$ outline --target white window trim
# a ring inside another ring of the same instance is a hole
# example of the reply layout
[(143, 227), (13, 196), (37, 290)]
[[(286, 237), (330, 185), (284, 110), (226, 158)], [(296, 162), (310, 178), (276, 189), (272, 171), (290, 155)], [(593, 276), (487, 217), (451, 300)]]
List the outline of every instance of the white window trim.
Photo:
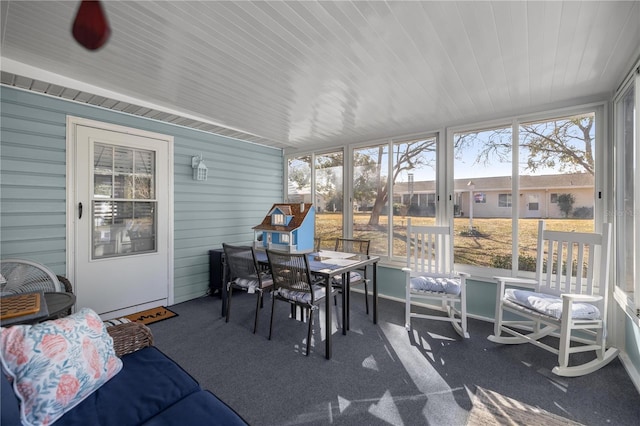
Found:
[[(615, 108), (632, 83), (634, 84), (635, 120), (635, 141), (636, 147), (640, 139), (640, 59), (636, 63), (616, 92), (613, 100), (614, 110), (614, 119), (615, 125), (613, 126), (614, 143), (616, 146), (620, 143), (617, 112)], [(640, 326), (640, 283), (638, 279), (640, 264), (640, 250), (636, 250), (635, 257), (634, 283), (635, 287), (633, 292), (629, 292), (615, 284), (613, 295), (615, 300), (623, 311), (625, 311), (636, 325)], [(635, 234), (633, 237), (637, 246), (640, 241), (640, 171), (636, 170), (634, 177), (634, 201), (633, 216), (635, 219)], [(635, 149), (635, 165), (640, 164), (640, 149)], [(614, 252), (618, 252), (619, 244), (614, 239)], [(612, 162), (617, 161), (613, 157)]]

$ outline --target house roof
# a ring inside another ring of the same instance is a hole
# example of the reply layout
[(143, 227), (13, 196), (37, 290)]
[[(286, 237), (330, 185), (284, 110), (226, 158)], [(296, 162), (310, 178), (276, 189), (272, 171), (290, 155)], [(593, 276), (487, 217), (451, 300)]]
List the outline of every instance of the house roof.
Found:
[[(276, 203), (271, 208), (262, 223), (252, 228), (255, 230), (289, 232), (294, 230), (300, 227), (304, 221), (306, 217), (313, 207), (313, 204), (309, 203)], [(272, 225), (271, 216), (276, 209), (279, 209), (284, 215), (293, 216), (291, 220), (287, 226), (277, 225)], [(304, 205), (304, 211), (301, 211), (301, 205)]]
[[(520, 176), (520, 189), (525, 190), (542, 188), (546, 189), (561, 188), (581, 188), (594, 186), (594, 176), (587, 173), (571, 173), (569, 174), (535, 175), (524, 175)], [(469, 191), (468, 183), (472, 180), (474, 187), (474, 191), (493, 190), (501, 190), (510, 191), (512, 186), (510, 176), (498, 176), (496, 177), (482, 177), (470, 179), (456, 179), (454, 182), (454, 189), (456, 192)], [(413, 189), (414, 193), (430, 193), (435, 192), (435, 181), (418, 181), (414, 182)], [(408, 183), (404, 182), (394, 185), (394, 192), (408, 193)]]

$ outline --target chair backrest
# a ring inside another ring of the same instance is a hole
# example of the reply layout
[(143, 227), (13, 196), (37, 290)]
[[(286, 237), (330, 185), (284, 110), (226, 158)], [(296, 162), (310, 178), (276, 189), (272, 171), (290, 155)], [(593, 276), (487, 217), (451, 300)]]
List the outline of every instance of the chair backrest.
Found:
[(281, 289), (304, 293), (310, 293), (312, 305), (314, 301), (314, 293), (312, 290), (312, 283), (307, 255), (302, 253), (290, 253), (267, 249), (266, 252), (269, 263), (275, 290)]
[(453, 272), (453, 254), (452, 231), (450, 226), (414, 226), (409, 217), (407, 227), (407, 267), (411, 270), (413, 274), (424, 274), (451, 275)]
[(611, 237), (611, 224), (607, 223), (603, 224), (602, 233), (594, 233), (555, 231), (545, 229), (545, 222), (541, 219), (538, 228), (537, 263), (536, 268), (537, 291), (542, 293), (558, 295), (565, 293), (592, 295), (598, 295), (604, 297), (604, 307), (606, 307), (608, 288), (610, 261)]
[(351, 253), (356, 253), (368, 255), (370, 247), (370, 240), (358, 239), (354, 239), (336, 238), (335, 251)]
[(14, 294), (40, 290), (46, 292), (61, 292), (65, 291), (55, 274), (42, 264), (33, 261), (22, 259), (4, 259), (0, 261), (0, 292)]
[(238, 278), (251, 279), (260, 279), (260, 275), (255, 256), (254, 248), (251, 246), (237, 246), (224, 243), (222, 243), (225, 254), (225, 262), (227, 263), (229, 270), (230, 276), (227, 281), (231, 281)]

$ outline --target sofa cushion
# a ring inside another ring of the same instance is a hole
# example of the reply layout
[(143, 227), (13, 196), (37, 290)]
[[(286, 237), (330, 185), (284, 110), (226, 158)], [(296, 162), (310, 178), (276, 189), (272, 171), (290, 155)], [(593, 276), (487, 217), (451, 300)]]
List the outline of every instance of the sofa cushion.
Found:
[(193, 425), (224, 426), (247, 425), (247, 423), (233, 410), (210, 392), (203, 390), (192, 394), (183, 399), (144, 423), (144, 426), (183, 426), (187, 423)]
[(1, 396), (0, 419), (0, 425), (17, 425), (21, 424), (19, 406), (19, 401), (14, 392), (11, 384), (5, 374), (0, 373), (0, 388)]
[[(183, 398), (200, 390), (198, 383), (177, 364), (155, 347), (147, 347), (122, 357), (123, 367), (120, 373), (87, 398), (73, 410), (62, 416), (56, 425), (95, 425), (108, 426), (137, 425), (145, 422)], [(185, 417), (191, 413), (183, 413), (183, 420), (187, 421)]]
[(26, 425), (48, 424), (55, 421), (66, 412), (74, 407), (118, 373), (122, 366), (121, 360), (116, 357), (112, 340), (99, 316), (92, 309), (84, 308), (77, 313), (60, 319), (47, 321), (34, 325), (18, 325), (1, 329), (0, 339), (1, 345), (0, 358), (4, 371), (10, 375), (13, 380), (13, 389), (21, 402), (20, 409), (22, 423)]

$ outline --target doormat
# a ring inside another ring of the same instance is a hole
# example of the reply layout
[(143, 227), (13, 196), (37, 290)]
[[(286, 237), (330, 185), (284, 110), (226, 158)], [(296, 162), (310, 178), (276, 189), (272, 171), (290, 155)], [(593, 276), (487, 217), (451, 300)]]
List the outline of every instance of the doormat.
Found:
[(476, 393), (472, 399), (473, 405), (467, 424), (469, 426), (517, 425), (540, 425), (551, 426), (582, 425), (569, 419), (556, 415), (534, 406), (528, 405), (495, 392), (478, 387)]
[(134, 322), (138, 322), (147, 325), (167, 319), (178, 316), (178, 314), (174, 312), (163, 306), (158, 307), (154, 308), (128, 315), (124, 317)]

